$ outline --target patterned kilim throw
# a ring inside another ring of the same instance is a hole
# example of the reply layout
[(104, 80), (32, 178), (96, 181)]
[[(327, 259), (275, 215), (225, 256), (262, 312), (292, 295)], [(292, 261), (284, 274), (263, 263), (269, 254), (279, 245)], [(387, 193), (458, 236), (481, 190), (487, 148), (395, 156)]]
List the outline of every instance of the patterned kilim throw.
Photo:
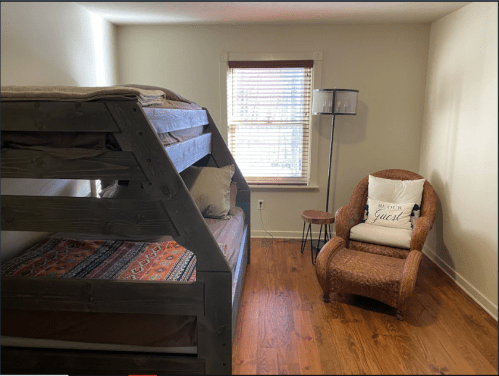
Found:
[[(196, 281), (196, 258), (194, 254), (174, 241), (158, 243), (121, 241), (113, 240), (86, 240), (82, 241), (70, 239), (47, 238), (19, 256), (2, 264), (2, 276), (24, 276), (37, 277), (41, 276), (67, 278), (81, 278), (137, 280), (192, 281)], [(221, 249), (225, 253), (226, 245), (220, 244)]]

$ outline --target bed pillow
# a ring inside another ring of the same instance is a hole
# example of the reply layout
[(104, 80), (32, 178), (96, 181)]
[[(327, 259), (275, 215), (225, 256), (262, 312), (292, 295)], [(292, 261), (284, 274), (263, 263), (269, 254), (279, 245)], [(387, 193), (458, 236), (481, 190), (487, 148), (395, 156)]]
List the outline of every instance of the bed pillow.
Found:
[(181, 176), (195, 202), (203, 216), (209, 218), (229, 219), (230, 201), (230, 188), (232, 177), (234, 173), (234, 165), (229, 165), (221, 168), (211, 167), (198, 167), (192, 166), (181, 172)]
[(392, 203), (375, 200), (368, 198), (368, 211), (367, 218), (365, 222), (367, 224), (379, 226), (388, 227), (411, 230), (412, 228), (410, 219), (415, 203)]
[[(415, 221), (420, 215), (420, 209), (425, 179), (411, 180), (394, 180), (375, 177), (369, 174), (368, 197), (374, 200), (392, 203), (399, 203), (403, 204), (408, 203), (413, 203), (415, 205), (411, 214), (411, 224), (414, 228)], [(364, 219), (367, 220), (367, 214), (368, 210), (366, 205), (366, 211)]]

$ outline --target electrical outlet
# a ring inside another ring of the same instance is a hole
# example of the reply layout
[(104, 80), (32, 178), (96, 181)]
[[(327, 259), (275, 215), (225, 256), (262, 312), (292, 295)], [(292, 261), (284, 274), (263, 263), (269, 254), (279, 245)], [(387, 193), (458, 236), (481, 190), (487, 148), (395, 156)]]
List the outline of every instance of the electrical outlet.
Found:
[(258, 200), (258, 210), (264, 210), (264, 200)]

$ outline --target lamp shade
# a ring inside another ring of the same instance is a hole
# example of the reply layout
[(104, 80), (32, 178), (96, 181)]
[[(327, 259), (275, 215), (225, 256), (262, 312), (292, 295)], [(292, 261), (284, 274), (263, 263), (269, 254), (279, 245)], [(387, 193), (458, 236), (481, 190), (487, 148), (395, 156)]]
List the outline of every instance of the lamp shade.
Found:
[(344, 89), (315, 89), (313, 93), (312, 115), (356, 115), (357, 107), (358, 90)]

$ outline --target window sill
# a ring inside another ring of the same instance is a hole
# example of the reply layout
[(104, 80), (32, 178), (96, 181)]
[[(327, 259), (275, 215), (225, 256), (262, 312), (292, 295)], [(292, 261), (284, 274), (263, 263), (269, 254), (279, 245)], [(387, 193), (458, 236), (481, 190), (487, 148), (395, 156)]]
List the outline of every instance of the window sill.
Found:
[(319, 186), (316, 184), (310, 184), (306, 186), (304, 185), (249, 185), (251, 191), (315, 191), (319, 190)]

